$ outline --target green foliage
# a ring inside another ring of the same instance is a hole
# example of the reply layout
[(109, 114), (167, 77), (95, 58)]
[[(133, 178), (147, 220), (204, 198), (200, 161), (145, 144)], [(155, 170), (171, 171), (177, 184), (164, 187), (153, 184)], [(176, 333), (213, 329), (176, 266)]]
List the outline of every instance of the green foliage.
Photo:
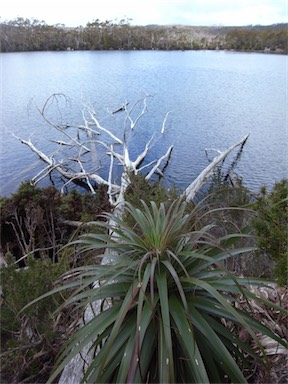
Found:
[[(213, 224), (211, 232), (215, 237), (224, 236), (230, 233), (238, 232), (245, 228), (246, 233), (251, 233), (250, 237), (244, 237), (239, 241), (238, 246), (255, 246), (256, 242), (251, 221), (256, 212), (252, 209), (255, 198), (253, 194), (243, 185), (241, 180), (237, 179), (236, 186), (232, 186), (230, 179), (225, 177), (220, 170), (214, 176), (207, 191), (197, 198), (202, 198), (203, 212), (207, 212), (208, 214), (203, 214), (199, 221), (201, 225), (206, 225)], [(270, 270), (270, 261), (266, 256), (260, 255), (255, 251), (227, 259), (225, 264), (228, 269), (237, 275), (260, 277), (272, 277)], [(209, 214), (212, 210), (214, 215)]]
[(145, 180), (145, 176), (138, 174), (130, 173), (129, 176), (130, 183), (125, 193), (125, 201), (132, 204), (136, 208), (142, 207), (141, 201), (148, 203), (153, 200), (158, 206), (161, 202), (168, 203), (175, 199), (180, 195), (176, 188), (174, 188), (168, 191), (157, 182), (149, 183)]
[(108, 200), (107, 193), (107, 187), (103, 185), (100, 185), (95, 196), (87, 193), (82, 194), (75, 189), (72, 190), (61, 198), (61, 204), (59, 207), (59, 213), (62, 218), (69, 220), (76, 220), (86, 222), (94, 220), (102, 211), (109, 212), (111, 208)]
[(262, 51), (266, 50), (275, 51), (279, 50), (279, 51), (287, 54), (288, 50), (287, 42), (288, 36), (287, 26), (283, 25), (282, 29), (280, 24), (280, 28), (268, 28), (268, 29), (261, 27), (259, 29), (245, 28), (237, 28), (233, 29), (227, 33), (226, 38), (226, 49), (232, 49), (250, 51), (255, 51), (259, 50)]
[[(237, 302), (239, 295), (264, 302), (245, 288), (249, 284), (264, 285), (263, 280), (234, 277), (235, 272), (244, 273), (237, 267), (239, 259), (243, 260), (252, 255), (256, 265), (253, 236), (244, 235), (253, 213), (246, 207), (251, 205), (251, 195), (240, 183), (237, 188), (233, 188), (226, 182), (218, 174), (204, 199), (195, 206), (174, 200), (178, 194), (176, 189), (168, 192), (157, 183), (148, 184), (142, 175), (129, 175), (131, 183), (126, 192), (127, 206), (122, 220), (111, 214), (99, 215), (110, 210), (105, 187), (99, 187), (96, 196), (81, 194), (74, 190), (62, 197), (54, 187), (39, 189), (23, 182), (16, 194), (0, 200), (2, 213), (1, 218), (3, 248), (18, 250), (17, 258), (30, 252), (25, 269), (16, 269), (12, 255), (5, 255), (9, 265), (1, 271), (3, 297), (1, 303), (2, 359), (2, 378), (7, 381), (46, 381), (55, 363), (55, 357), (67, 336), (69, 307), (74, 310), (72, 320), (76, 322), (78, 314), (89, 304), (95, 301), (110, 302), (111, 306), (73, 334), (69, 343), (59, 358), (54, 375), (54, 379), (67, 362), (93, 339), (100, 350), (85, 375), (90, 382), (228, 382), (245, 382), (245, 370), (252, 371), (247, 362), (260, 364), (261, 345), (256, 353), (238, 337), (242, 327), (257, 341), (257, 330), (281, 342), (276, 336), (239, 308)], [(261, 253), (260, 265), (266, 252), (276, 261), (276, 276), (279, 283), (285, 284), (287, 272), (287, 181), (276, 184), (270, 195), (263, 189), (260, 198), (253, 206), (257, 216), (255, 222)], [(60, 263), (51, 263), (58, 259), (60, 244), (66, 244), (70, 232), (63, 224), (64, 219), (87, 221), (98, 219), (90, 229), (93, 233), (87, 234), (61, 251)], [(110, 252), (111, 265), (87, 264), (87, 258), (83, 258), (83, 252), (101, 256), (107, 248)], [(64, 285), (55, 287), (54, 282), (67, 268), (65, 260), (78, 267), (67, 273)], [(253, 270), (250, 258), (245, 272)], [(100, 287), (91, 287), (94, 280), (99, 280)], [(34, 301), (36, 306), (28, 306), (21, 312), (22, 307)], [(47, 250), (52, 244), (55, 257)], [(35, 247), (42, 247), (42, 251), (35, 253)], [(37, 299), (41, 295), (45, 297), (42, 302)], [(76, 249), (73, 261), (70, 254)], [(15, 375), (14, 366), (20, 367)], [(51, 316), (56, 309), (59, 315)]]
[(17, 192), (8, 198), (1, 199), (1, 222), (2, 246), (4, 250), (10, 249), (14, 255), (18, 258), (33, 251), (38, 248), (44, 249), (50, 248), (51, 258), (55, 258), (59, 242), (63, 241), (60, 229), (57, 225), (57, 210), (60, 203), (60, 194), (54, 187), (50, 187), (43, 189), (37, 188), (33, 186), (28, 182), (23, 182), (20, 186)]
[(28, 181), (21, 184), (17, 192), (8, 198), (3, 198), (0, 200), (1, 210), (1, 222), (2, 248), (6, 251), (8, 248), (18, 259), (32, 252), (38, 257), (42, 257), (41, 253), (46, 250), (45, 255), (49, 255), (52, 260), (57, 260), (58, 251), (62, 245), (66, 244), (75, 229), (63, 224), (64, 219), (73, 221), (87, 222), (96, 219), (101, 212), (110, 210), (110, 206), (107, 195), (107, 188), (104, 186), (100, 186), (95, 195), (87, 194), (81, 194), (75, 190), (71, 190), (67, 195), (61, 196), (58, 190), (51, 186), (44, 188), (37, 188)]
[(251, 194), (247, 188), (246, 189), (241, 180), (235, 176), (236, 180), (236, 186), (232, 186), (231, 182), (229, 177), (224, 177), (221, 170), (216, 171), (209, 186), (208, 195), (209, 205), (214, 204), (214, 208), (217, 207), (230, 207), (245, 207), (249, 205), (251, 201)]
[(288, 272), (288, 238), (287, 234), (288, 226), (288, 180), (284, 179), (274, 185), (273, 190), (269, 194), (263, 187), (259, 197), (255, 205), (257, 216), (253, 222), (258, 237), (258, 241), (260, 252), (268, 254), (271, 257), (275, 264), (274, 274), (277, 282), (281, 285), (287, 284)]
[(237, 185), (232, 187), (230, 180), (223, 178), (222, 172), (216, 173), (209, 186), (208, 192), (205, 195), (204, 202), (205, 206), (204, 209), (209, 212), (209, 211), (214, 210), (213, 218), (210, 214), (208, 217), (213, 220), (217, 234), (225, 234), (237, 231), (246, 226), (247, 226), (252, 215), (252, 211), (248, 209), (252, 200), (251, 193), (243, 185), (241, 181), (237, 179)]
[[(109, 211), (110, 207), (107, 197), (107, 187), (100, 187), (95, 196), (80, 193), (73, 190), (65, 196), (61, 196), (58, 190), (51, 186), (43, 189), (34, 187), (30, 182), (23, 182), (17, 192), (9, 197), (1, 198), (1, 251), (6, 252), (5, 259), (9, 267), (1, 269), (1, 282), (4, 295), (1, 304), (2, 358), (2, 375), (7, 382), (34, 381), (34, 377), (45, 382), (53, 366), (55, 357), (61, 344), (65, 338), (68, 321), (63, 314), (55, 320), (51, 315), (62, 301), (60, 296), (51, 297), (20, 313), (21, 309), (30, 302), (53, 288), (55, 280), (71, 265), (78, 265), (84, 262), (83, 254), (80, 261), (74, 248), (68, 247), (61, 251), (61, 246), (66, 244), (74, 232), (76, 228), (65, 224), (65, 219), (70, 220), (90, 221), (94, 219), (104, 210)], [(16, 376), (14, 366), (20, 366)], [(78, 228), (78, 232), (84, 232), (84, 228)]]
[[(93, 233), (84, 235), (76, 242), (84, 251), (93, 250), (105, 252), (112, 262), (108, 265), (90, 265), (68, 272), (66, 284), (53, 291), (55, 293), (73, 287), (74, 291), (65, 304), (85, 307), (98, 300), (109, 304), (90, 321), (76, 331), (59, 358), (57, 367), (49, 382), (53, 381), (68, 362), (88, 344), (92, 341), (97, 353), (85, 374), (84, 381), (105, 383), (114, 382), (196, 383), (221, 382), (246, 382), (244, 374), (248, 355), (259, 365), (264, 360), (249, 345), (241, 341), (238, 334), (239, 326), (244, 327), (258, 345), (259, 351), (263, 352), (254, 331), (260, 331), (285, 345), (277, 336), (236, 305), (239, 294), (257, 301), (266, 301), (254, 295), (245, 287), (249, 284), (265, 285), (264, 281), (257, 279), (235, 278), (224, 266), (224, 261), (252, 249), (232, 247), (238, 239), (246, 236), (240, 233), (222, 236), (215, 238), (210, 234), (211, 224), (199, 228), (198, 219), (201, 215), (201, 205), (197, 205), (189, 214), (186, 204), (179, 200), (172, 202), (166, 209), (163, 203), (158, 206), (154, 201), (148, 205), (143, 202), (140, 210), (127, 203), (126, 212), (134, 219), (132, 225), (112, 214), (106, 214), (107, 221), (96, 224), (105, 229), (105, 233)], [(90, 286), (97, 279), (99, 286)]]
[(4, 382), (33, 382), (47, 378), (52, 367), (59, 347), (65, 339), (65, 332), (61, 331), (61, 324), (65, 323), (64, 315), (57, 320), (53, 319), (52, 314), (63, 301), (63, 297), (59, 294), (39, 302), (34, 306), (20, 312), (23, 307), (36, 298), (54, 287), (54, 281), (67, 270), (64, 259), (61, 263), (53, 264), (48, 260), (37, 260), (31, 256), (28, 257), (27, 268), (18, 269), (12, 254), (6, 254), (6, 260), (9, 266), (1, 268), (1, 284), (3, 292), (1, 302), (1, 360), (2, 364), (1, 373)]

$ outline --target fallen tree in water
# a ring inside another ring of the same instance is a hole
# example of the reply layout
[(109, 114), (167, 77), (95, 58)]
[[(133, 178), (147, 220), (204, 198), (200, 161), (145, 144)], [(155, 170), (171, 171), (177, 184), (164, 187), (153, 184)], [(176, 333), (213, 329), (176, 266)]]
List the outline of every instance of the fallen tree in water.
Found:
[(249, 136), (250, 135), (246, 135), (238, 142), (230, 147), (226, 150), (222, 152), (222, 151), (217, 150), (218, 154), (213, 160), (200, 174), (185, 190), (184, 195), (187, 201), (192, 201), (197, 193), (201, 188), (213, 174), (216, 167), (225, 160), (228, 155), (236, 148), (239, 147), (243, 148)]
[[(130, 110), (126, 101), (117, 112), (124, 112), (125, 116), (122, 122), (123, 126), (118, 127), (118, 133), (112, 133), (113, 128), (105, 128), (98, 118), (95, 110), (90, 104), (84, 104), (82, 112), (83, 124), (70, 126), (62, 122), (58, 123), (53, 122), (47, 116), (48, 110), (54, 104), (58, 105), (61, 100), (67, 100), (63, 94), (53, 94), (45, 103), (42, 109), (38, 109), (43, 119), (66, 139), (52, 140), (56, 145), (56, 150), (50, 156), (39, 149), (29, 140), (13, 136), (31, 149), (46, 165), (30, 182), (37, 184), (44, 178), (56, 172), (66, 180), (61, 190), (64, 194), (65, 187), (72, 183), (80, 184), (94, 195), (98, 185), (106, 185), (110, 204), (116, 207), (123, 203), (125, 191), (129, 182), (129, 173), (147, 172), (144, 178), (148, 181), (156, 174), (162, 174), (162, 169), (165, 168), (170, 159), (173, 148), (172, 144), (163, 155), (156, 159), (145, 163), (146, 157), (157, 139), (161, 139), (165, 132), (166, 115), (159, 132), (155, 132), (133, 161), (131, 156), (128, 143), (137, 128), (138, 129), (140, 119), (147, 113), (147, 95), (134, 103)], [(110, 158), (109, 170), (106, 178), (100, 176), (101, 166), (99, 160), (99, 153), (103, 153), (103, 149)], [(122, 168), (120, 183), (114, 181), (115, 166), (120, 164)], [(115, 120), (114, 112), (108, 112), (114, 126), (119, 123)], [(140, 112), (135, 110), (142, 105)], [(85, 169), (88, 161), (89, 169)], [(68, 148), (69, 152), (64, 150)]]
[[(130, 182), (128, 177), (131, 172), (136, 175), (140, 173), (145, 174), (145, 180), (149, 181), (156, 175), (163, 175), (163, 171), (169, 163), (174, 145), (170, 145), (160, 157), (147, 162), (146, 159), (151, 149), (163, 136), (166, 132), (166, 124), (170, 111), (165, 115), (162, 125), (159, 130), (154, 132), (145, 145), (144, 149), (140, 150), (133, 161), (128, 143), (143, 132), (143, 127), (139, 126), (142, 118), (147, 112), (147, 95), (135, 102), (129, 110), (127, 101), (119, 108), (113, 112), (108, 111), (108, 115), (112, 120), (112, 127), (105, 127), (98, 117), (94, 108), (88, 104), (84, 104), (82, 112), (83, 124), (69, 125), (63, 122), (57, 123), (52, 121), (48, 116), (48, 110), (54, 106), (58, 109), (60, 101), (66, 101), (66, 97), (62, 94), (54, 94), (47, 99), (42, 109), (37, 108), (42, 117), (50, 126), (61, 134), (61, 140), (51, 140), (56, 146), (53, 154), (49, 155), (35, 146), (31, 141), (12, 135), (27, 146), (41, 159), (45, 166), (39, 173), (32, 178), (31, 182), (35, 185), (45, 178), (57, 173), (65, 180), (60, 191), (64, 193), (66, 187), (72, 183), (82, 187), (96, 195), (98, 185), (106, 185), (110, 204), (115, 207), (124, 203), (124, 194)], [(242, 139), (224, 151), (215, 150), (218, 154), (200, 174), (186, 189), (183, 194), (187, 201), (192, 201), (201, 188), (213, 174), (214, 170), (221, 164), (234, 149), (238, 147), (243, 148), (249, 135), (245, 135)], [(109, 163), (106, 177), (101, 176), (101, 161), (99, 161), (99, 153), (103, 154), (103, 149), (109, 158)], [(115, 182), (115, 169), (121, 165), (120, 182)], [(124, 113), (124, 117), (121, 122), (115, 120), (115, 114)]]

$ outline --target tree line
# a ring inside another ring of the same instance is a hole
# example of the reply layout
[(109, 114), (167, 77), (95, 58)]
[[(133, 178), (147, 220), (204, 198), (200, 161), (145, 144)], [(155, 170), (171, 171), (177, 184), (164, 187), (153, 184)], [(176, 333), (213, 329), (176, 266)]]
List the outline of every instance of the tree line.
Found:
[(36, 19), (26, 19), (19, 17), (14, 20), (0, 22), (1, 52), (39, 51), (88, 50), (167, 50), (189, 50), (208, 49), (213, 50), (220, 49), (274, 52), (288, 54), (288, 24), (277, 24), (269, 26), (227, 27), (203, 27), (174, 25), (168, 26), (151, 25), (145, 26), (131, 26), (131, 19), (101, 21), (97, 19), (87, 23), (86, 27), (68, 28), (63, 24), (49, 25), (44, 21), (40, 21)]

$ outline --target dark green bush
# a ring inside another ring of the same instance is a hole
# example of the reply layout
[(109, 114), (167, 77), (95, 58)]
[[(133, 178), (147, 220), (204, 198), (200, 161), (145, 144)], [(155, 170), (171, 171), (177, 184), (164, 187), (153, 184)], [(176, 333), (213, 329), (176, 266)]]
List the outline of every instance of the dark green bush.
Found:
[(72, 190), (66, 195), (62, 196), (56, 188), (52, 186), (45, 188), (38, 188), (30, 184), (30, 182), (24, 182), (20, 186), (17, 192), (13, 194), (8, 198), (3, 198), (0, 200), (1, 212), (1, 240), (4, 253), (9, 249), (15, 256), (18, 259), (29, 253), (33, 252), (34, 256), (41, 257), (42, 250), (47, 250), (46, 255), (48, 254), (52, 260), (57, 261), (57, 254), (62, 245), (66, 244), (75, 230), (75, 227), (67, 225), (64, 220), (88, 222), (96, 219), (98, 215), (104, 211), (109, 213), (110, 205), (107, 196), (107, 186), (100, 186), (94, 196), (88, 193), (82, 194), (76, 190)]
[(107, 193), (107, 187), (101, 184), (97, 190), (95, 196), (90, 193), (81, 194), (78, 190), (74, 189), (67, 194), (61, 197), (61, 203), (59, 207), (59, 215), (65, 219), (70, 220), (75, 220), (82, 221), (86, 222), (94, 220), (102, 211), (109, 212), (111, 209), (108, 198)]
[(140, 174), (134, 175), (136, 174), (129, 174), (130, 184), (127, 189), (125, 193), (125, 201), (126, 201), (132, 204), (136, 207), (142, 207), (141, 201), (148, 203), (153, 200), (156, 204), (163, 203), (167, 203), (175, 200), (179, 195), (179, 191), (175, 188), (168, 190), (161, 186), (160, 182), (156, 182), (150, 183), (146, 181), (144, 176)]
[(62, 312), (58, 318), (54, 318), (52, 314), (63, 302), (64, 296), (58, 295), (47, 298), (22, 312), (21, 309), (30, 302), (40, 295), (55, 287), (54, 281), (67, 270), (65, 260), (53, 265), (50, 260), (37, 260), (31, 256), (28, 257), (27, 268), (17, 269), (13, 255), (9, 253), (6, 257), (8, 265), (1, 268), (1, 284), (2, 288), (1, 311), (1, 370), (2, 382), (46, 382), (52, 367), (60, 345), (65, 341), (65, 329), (69, 322)]
[(253, 222), (254, 227), (258, 236), (258, 243), (261, 254), (266, 253), (271, 257), (275, 265), (274, 270), (274, 276), (277, 282), (281, 285), (287, 284), (288, 270), (288, 237), (287, 233), (288, 227), (288, 180), (284, 179), (274, 185), (271, 193), (267, 193), (266, 188), (263, 187), (260, 195), (255, 205), (257, 216)]
[(17, 192), (13, 194), (8, 198), (2, 198), (0, 202), (1, 204), (1, 241), (4, 252), (10, 250), (17, 259), (37, 249), (37, 257), (41, 256), (39, 249), (49, 249), (49, 255), (51, 259), (55, 259), (59, 246), (63, 241), (62, 231), (58, 224), (58, 208), (61, 201), (61, 197), (59, 191), (52, 186), (42, 189), (34, 187), (28, 182), (23, 182), (20, 186)]

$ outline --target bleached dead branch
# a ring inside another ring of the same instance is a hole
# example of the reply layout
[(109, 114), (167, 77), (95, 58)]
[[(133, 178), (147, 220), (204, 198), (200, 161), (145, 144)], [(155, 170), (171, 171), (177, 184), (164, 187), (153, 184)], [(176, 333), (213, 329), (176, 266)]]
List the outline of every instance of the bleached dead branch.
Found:
[(166, 122), (170, 113), (172, 112), (170, 111), (168, 112), (167, 112), (163, 121), (162, 125), (161, 134), (164, 134), (166, 125)]
[(104, 127), (100, 125), (100, 124), (96, 117), (95, 112), (92, 112), (94, 111), (90, 109), (89, 112), (91, 118), (95, 124), (98, 129), (107, 134), (114, 140), (119, 144), (123, 144), (123, 141), (117, 137), (110, 131)]
[(140, 114), (139, 114), (134, 121), (131, 116), (131, 115), (134, 109), (140, 100), (132, 106), (131, 110), (129, 112), (127, 108), (128, 104), (126, 101), (125, 107), (126, 115), (130, 122), (130, 126), (131, 130), (133, 130), (141, 118), (147, 111), (147, 103), (146, 98), (150, 95), (146, 95), (146, 96), (143, 100), (143, 108)]
[(173, 149), (173, 146), (170, 146), (165, 154), (161, 157), (160, 157), (156, 163), (156, 164), (146, 176), (145, 179), (146, 181), (150, 180), (154, 173), (158, 170), (160, 165), (163, 160), (168, 159)]
[[(59, 104), (62, 97), (67, 102), (66, 96), (59, 94), (54, 94), (45, 103), (42, 109), (37, 108), (44, 120), (51, 126), (63, 134), (67, 140), (57, 139), (52, 141), (58, 148), (53, 155), (48, 155), (38, 148), (30, 140), (25, 140), (14, 135), (19, 140), (30, 148), (46, 165), (31, 181), (36, 184), (45, 177), (51, 174), (52, 171), (57, 172), (66, 179), (61, 190), (62, 194), (69, 184), (78, 181), (84, 182), (87, 188), (91, 193), (95, 194), (95, 186), (102, 184), (108, 186), (108, 194), (110, 203), (115, 206), (118, 206), (124, 202), (124, 194), (129, 182), (129, 172), (137, 174), (140, 170), (149, 169), (146, 180), (150, 180), (154, 173), (160, 172), (159, 167), (164, 160), (169, 161), (172, 150), (172, 145), (164, 155), (143, 166), (142, 165), (151, 147), (155, 134), (152, 135), (151, 139), (147, 142), (143, 151), (138, 154), (135, 159), (131, 159), (128, 143), (129, 132), (134, 131), (140, 120), (147, 113), (147, 99), (150, 95), (146, 95), (141, 99), (137, 100), (129, 110), (127, 100), (121, 108), (114, 112), (125, 111), (124, 123), (124, 127), (119, 129), (119, 134), (115, 134), (109, 127), (104, 127), (103, 124), (97, 116), (96, 112), (90, 104), (83, 104), (83, 108), (82, 113), (83, 123), (78, 125), (69, 125), (61, 122), (57, 124), (51, 121), (47, 116), (48, 109), (56, 105), (57, 111), (61, 115), (59, 111)], [(107, 150), (107, 154), (109, 157), (109, 170), (107, 173), (107, 179), (101, 176), (95, 171), (90, 171), (91, 167), (99, 169), (99, 165), (92, 162), (99, 161), (98, 154), (101, 153), (101, 147)], [(122, 176), (119, 184), (115, 184), (113, 180), (113, 174), (115, 165), (114, 158), (118, 161), (122, 168)], [(163, 122), (161, 132), (163, 133), (169, 113), (167, 113)], [(64, 152), (65, 148), (69, 149), (69, 156)], [(84, 162), (89, 161), (89, 171)], [(91, 160), (84, 157), (90, 153)], [(141, 108), (139, 113), (136, 112), (136, 107)], [(98, 136), (97, 140), (93, 139), (94, 134)], [(129, 127), (126, 126), (128, 121), (130, 122)], [(120, 147), (115, 149), (114, 144)], [(61, 152), (63, 159), (59, 158)], [(115, 119), (113, 113), (110, 115)], [(136, 114), (136, 118), (131, 116)]]
[(237, 147), (240, 146), (244, 146), (249, 136), (249, 134), (245, 136), (240, 140), (240, 141), (233, 145), (223, 152), (217, 151), (220, 154), (213, 159), (213, 160), (200, 174), (186, 189), (184, 193), (187, 202), (188, 201), (192, 201), (194, 198), (196, 194), (205, 183), (210, 176), (212, 175), (214, 170), (217, 166), (219, 164)]

